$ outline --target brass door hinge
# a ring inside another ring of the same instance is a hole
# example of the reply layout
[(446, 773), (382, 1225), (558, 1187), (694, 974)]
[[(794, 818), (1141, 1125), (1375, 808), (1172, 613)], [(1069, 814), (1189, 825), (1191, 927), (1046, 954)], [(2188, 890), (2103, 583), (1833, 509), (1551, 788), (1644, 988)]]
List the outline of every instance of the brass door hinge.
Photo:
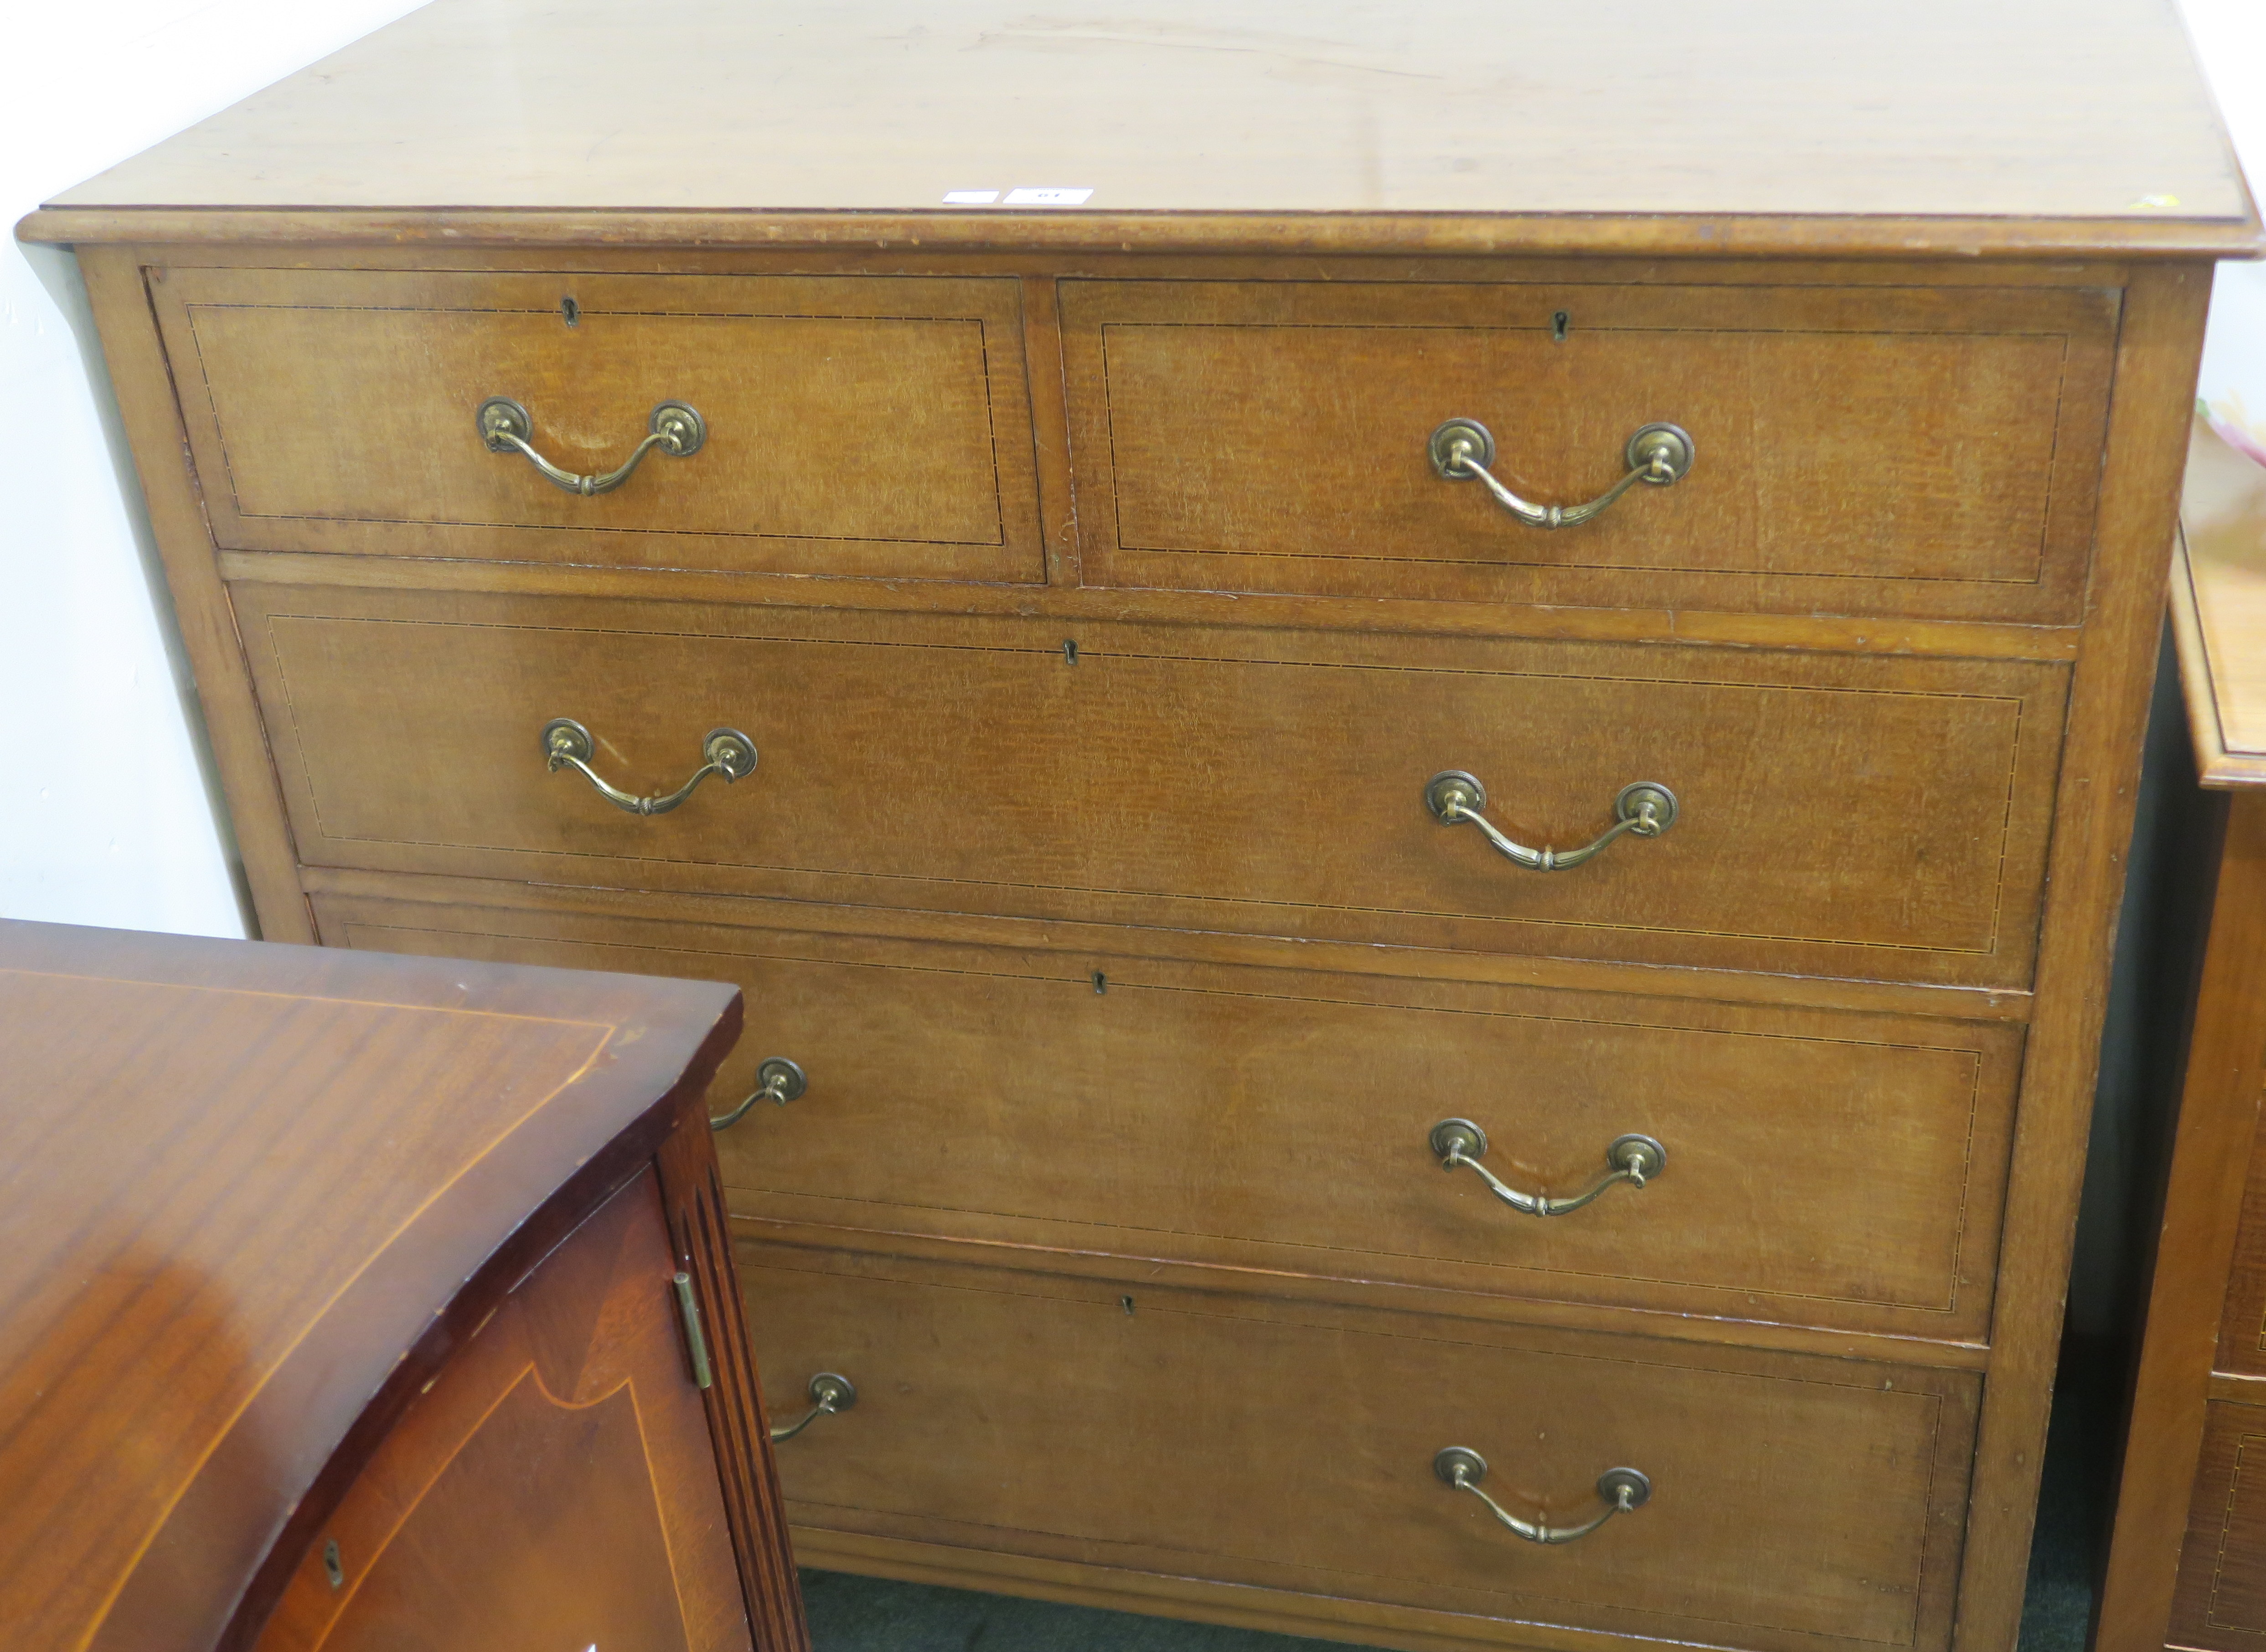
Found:
[(674, 1275), (674, 1282), (694, 1381), (698, 1389), (708, 1390), (713, 1385), (712, 1365), (692, 1281), (689, 1273), (680, 1270)]

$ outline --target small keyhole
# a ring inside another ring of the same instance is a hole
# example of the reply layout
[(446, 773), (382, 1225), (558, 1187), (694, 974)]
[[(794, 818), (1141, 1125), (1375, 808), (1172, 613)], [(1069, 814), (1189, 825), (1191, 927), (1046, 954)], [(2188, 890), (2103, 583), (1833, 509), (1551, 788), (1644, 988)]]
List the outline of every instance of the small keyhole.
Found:
[(329, 1585), (334, 1590), (342, 1588), (345, 1577), (339, 1546), (335, 1539), (325, 1542), (323, 1552), (323, 1563)]
[(1562, 342), (1567, 340), (1570, 319), (1569, 311), (1559, 311), (1552, 315), (1552, 334), (1554, 341)]
[(1096, 971), (1092, 974), (1092, 982), (1096, 995), (1105, 994), (1107, 987), (1107, 976), (1103, 972)]
[(560, 311), (566, 325), (573, 327), (578, 325), (580, 311), (577, 302), (571, 295), (561, 299)]
[(1067, 663), (1075, 666), (1078, 661), (1078, 646), (1074, 640), (1064, 640), (1062, 646), (1064, 658)]
[(1121, 1305), (1125, 1313), (1129, 1316), (1135, 1312), (1135, 1301), (1133, 1297), (1127, 1295), (1120, 1297)]

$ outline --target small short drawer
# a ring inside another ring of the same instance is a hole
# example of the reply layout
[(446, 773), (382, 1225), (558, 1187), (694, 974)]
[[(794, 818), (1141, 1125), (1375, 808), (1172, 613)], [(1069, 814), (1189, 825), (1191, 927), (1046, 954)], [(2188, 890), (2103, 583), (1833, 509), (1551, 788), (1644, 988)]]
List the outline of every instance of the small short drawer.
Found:
[[(2080, 617), (2119, 305), (2116, 292), (2070, 289), (1073, 281), (1060, 287), (1084, 578), (1096, 584), (1586, 605), (1880, 614), (2072, 624)], [(1639, 483), (1596, 518), (1553, 530), (1517, 521), (1468, 473), (1451, 480), (1435, 466), (1429, 439), (1449, 420), (1473, 420), (1493, 438), (1492, 473), (1524, 501), (1567, 508), (1600, 496), (1631, 469), (1631, 437), (1656, 424), (1678, 427), (1692, 442), (1690, 470), (1666, 486)]]
[[(156, 272), (153, 290), (216, 536), (225, 548), (1005, 581), (1042, 581), (1016, 282), (997, 279), (173, 269)], [(491, 433), (483, 410), (508, 403), (501, 423), (565, 477), (550, 479), (524, 449)], [(624, 478), (616, 475), (654, 433), (663, 435)]]
[[(1333, 940), (2016, 988), (2029, 979), (2065, 669), (2018, 662), (1839, 657), (1675, 647), (1373, 639), (1113, 625), (814, 613), (237, 586), (236, 597), (303, 858), (315, 864), (720, 892)], [(1513, 848), (1561, 853), (1592, 845), (1648, 793), (1663, 805), (1579, 865), (1535, 871), (1489, 841), (1482, 819)], [(756, 762), (737, 781), (712, 764), (714, 730), (742, 734)], [(1446, 812), (1451, 771), (1476, 776), (1457, 812)]]
[[(1950, 1340), (1986, 1336), (2021, 1032), (2019, 1027), (1100, 957), (542, 910), (440, 906), (373, 896), (316, 896), (325, 941), (359, 948), (733, 981), (746, 995), (749, 1029), (711, 1095), (724, 1116), (757, 1088), (759, 1063), (783, 1056), (801, 1070), (808, 1090), (778, 1107), (759, 1100), (716, 1138), (735, 1211), (764, 1218), (1321, 1281), (1371, 1281), (1453, 1291)], [(1430, 1137), (1458, 1118), (1486, 1139), (1476, 1160), (1518, 1195), (1576, 1199), (1613, 1174), (1612, 1144), (1648, 1137), (1663, 1155), (1641, 1183), (1611, 1181), (1592, 1202), (1539, 1220), (1490, 1191), (1471, 1165), (1448, 1165)]]
[[(1537, 1624), (1770, 1652), (1855, 1646), (1934, 1650), (1947, 1645), (1978, 1382), (1971, 1374), (1397, 1316), (1348, 1316), (1268, 1301), (839, 1254), (742, 1239), (738, 1251), (772, 1416), (801, 1414), (810, 1376), (849, 1378), (859, 1399), (778, 1448), (778, 1472), (802, 1550), (848, 1532), (1279, 1591), (1268, 1607), (1330, 1617), (1343, 1635), (1349, 1601), (1436, 1612), (1429, 1638), (1524, 1642)], [(1570, 1529), (1604, 1512), (1598, 1486), (1611, 1470), (1634, 1469), (1649, 1488), (1643, 1503), (1568, 1543), (1524, 1541), (1435, 1471), (1440, 1452), (1459, 1446), (1487, 1465), (1481, 1485), (1513, 1518)]]

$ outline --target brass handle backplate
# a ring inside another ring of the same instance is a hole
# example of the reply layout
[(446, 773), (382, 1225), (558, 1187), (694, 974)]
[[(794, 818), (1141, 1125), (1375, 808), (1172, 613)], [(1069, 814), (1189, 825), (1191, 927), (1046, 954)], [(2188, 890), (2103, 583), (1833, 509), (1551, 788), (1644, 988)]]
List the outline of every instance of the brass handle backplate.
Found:
[(821, 1417), (836, 1414), (855, 1407), (859, 1393), (849, 1378), (833, 1372), (821, 1372), (811, 1378), (806, 1392), (813, 1407), (793, 1423), (770, 1428), (769, 1437), (774, 1444), (793, 1438)]
[(1473, 822), (1500, 852), (1521, 867), (1546, 872), (1568, 869), (1588, 860), (1624, 833), (1654, 838), (1666, 832), (1676, 822), (1679, 807), (1673, 793), (1656, 782), (1639, 781), (1623, 787), (1615, 799), (1616, 822), (1590, 844), (1573, 850), (1538, 849), (1517, 844), (1504, 835), (1479, 812), (1488, 805), (1485, 787), (1473, 775), (1459, 770), (1436, 773), (1426, 785), (1424, 797), (1428, 808), (1442, 824)]
[(1691, 435), (1678, 426), (1667, 423), (1646, 424), (1631, 435), (1623, 451), (1628, 471), (1597, 498), (1570, 507), (1542, 505), (1522, 499), (1487, 469), (1495, 459), (1495, 442), (1488, 429), (1475, 420), (1458, 417), (1442, 423), (1429, 438), (1428, 452), (1436, 474), (1448, 480), (1480, 479), (1504, 510), (1526, 525), (1546, 530), (1578, 524), (1601, 514), (1639, 481), (1658, 486), (1670, 486), (1689, 472), (1697, 452)]
[(1436, 1477), (1453, 1489), (1470, 1492), (1482, 1502), (1500, 1524), (1520, 1538), (1537, 1544), (1555, 1545), (1574, 1541), (1597, 1530), (1617, 1514), (1630, 1513), (1648, 1502), (1652, 1489), (1648, 1477), (1634, 1468), (1619, 1467), (1607, 1470), (1595, 1483), (1597, 1495), (1606, 1506), (1590, 1520), (1572, 1527), (1553, 1527), (1542, 1521), (1525, 1521), (1508, 1512), (1480, 1488), (1488, 1472), (1485, 1459), (1469, 1447), (1451, 1446), (1438, 1451), (1432, 1461)]
[(476, 414), (479, 433), (489, 450), (501, 453), (515, 450), (524, 455), (544, 476), (565, 491), (588, 496), (611, 491), (626, 480), (648, 451), (657, 447), (671, 457), (691, 457), (705, 444), (705, 422), (695, 409), (680, 401), (665, 401), (654, 407), (648, 420), (649, 434), (616, 469), (602, 473), (579, 474), (548, 461), (531, 443), (532, 421), (525, 407), (509, 398), (492, 397), (479, 404)]
[(1616, 1138), (1605, 1151), (1608, 1173), (1587, 1190), (1576, 1195), (1557, 1198), (1520, 1191), (1503, 1182), (1479, 1162), (1488, 1150), (1488, 1137), (1480, 1125), (1467, 1119), (1451, 1118), (1436, 1122), (1429, 1132), (1428, 1144), (1444, 1171), (1466, 1166), (1473, 1170), (1501, 1201), (1521, 1212), (1543, 1217), (1561, 1216), (1581, 1209), (1621, 1182), (1641, 1189), (1664, 1170), (1665, 1149), (1660, 1142), (1645, 1135), (1629, 1134)]
[(807, 1088), (807, 1076), (799, 1065), (788, 1058), (775, 1056), (764, 1059), (757, 1069), (758, 1087), (727, 1113), (710, 1117), (712, 1129), (720, 1131), (737, 1122), (759, 1101), (769, 1100), (781, 1107), (802, 1095)]
[(747, 735), (730, 728), (712, 729), (703, 739), (704, 764), (674, 792), (662, 796), (641, 797), (625, 791), (606, 781), (589, 765), (596, 746), (587, 727), (570, 719), (556, 718), (545, 724), (540, 736), (549, 771), (569, 766), (581, 772), (598, 793), (624, 811), (647, 817), (674, 810), (711, 774), (719, 774), (728, 784), (752, 773), (757, 763), (757, 750)]

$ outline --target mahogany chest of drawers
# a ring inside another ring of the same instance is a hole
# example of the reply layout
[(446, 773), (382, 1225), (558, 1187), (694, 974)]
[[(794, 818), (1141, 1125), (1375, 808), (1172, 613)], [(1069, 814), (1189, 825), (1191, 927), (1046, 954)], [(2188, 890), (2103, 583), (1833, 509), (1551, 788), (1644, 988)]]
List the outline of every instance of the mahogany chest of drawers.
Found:
[(2174, 27), (2145, 6), (1921, 5), (1857, 31), (1793, 4), (1721, 8), (1658, 29), (1528, 7), (1145, 7), (1107, 22), (887, 4), (808, 11), (448, 0), (57, 201), (20, 231), (79, 248), (266, 927), (325, 945), (728, 978), (755, 1008), (713, 1097), (739, 1256), (803, 1561), (1416, 1648), (1679, 1640), (1757, 1650), (2013, 1644), (2117, 890), (2211, 258), (2252, 250), (2259, 229)]
[(703, 1093), (739, 1027), (738, 995), (720, 985), (0, 921), (0, 1621), (21, 1652), (470, 1652), (499, 1646), (603, 1647), (613, 1652), (806, 1652), (808, 1642), (733, 1279)]

